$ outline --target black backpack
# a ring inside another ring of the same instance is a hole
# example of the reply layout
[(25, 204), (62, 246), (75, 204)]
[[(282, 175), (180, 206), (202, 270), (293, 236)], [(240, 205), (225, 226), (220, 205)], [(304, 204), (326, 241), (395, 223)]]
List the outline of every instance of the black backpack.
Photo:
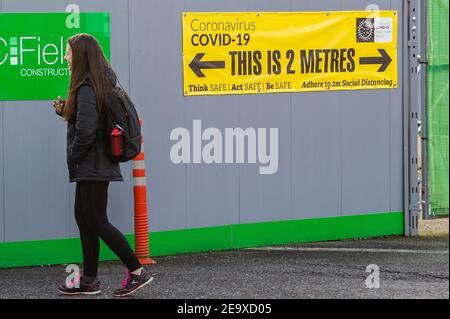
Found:
[[(133, 103), (126, 92), (121, 87), (114, 87), (108, 98), (108, 102), (107, 109), (105, 113), (105, 135), (108, 146), (109, 155), (112, 161), (116, 163), (121, 162), (126, 162), (136, 157), (141, 151), (141, 129), (139, 117)], [(115, 126), (122, 130), (123, 142), (123, 154), (120, 156), (116, 156), (112, 155), (111, 146), (111, 133)]]

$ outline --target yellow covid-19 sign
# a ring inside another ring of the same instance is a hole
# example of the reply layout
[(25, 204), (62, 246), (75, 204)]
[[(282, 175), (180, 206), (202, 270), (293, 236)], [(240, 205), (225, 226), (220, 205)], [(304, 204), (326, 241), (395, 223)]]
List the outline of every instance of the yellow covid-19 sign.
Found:
[(184, 95), (203, 95), (226, 94), (291, 92), (312, 91), (372, 89), (392, 89), (397, 87), (397, 11), (382, 11), (372, 12), (364, 11), (342, 12), (309, 12), (197, 13), (190, 12), (183, 13), (183, 51)]

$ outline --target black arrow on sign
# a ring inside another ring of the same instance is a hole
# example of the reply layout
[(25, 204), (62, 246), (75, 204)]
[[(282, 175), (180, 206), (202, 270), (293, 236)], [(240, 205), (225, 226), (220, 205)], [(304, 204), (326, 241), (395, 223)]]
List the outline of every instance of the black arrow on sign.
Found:
[(381, 64), (377, 72), (381, 72), (385, 71), (387, 67), (388, 67), (392, 60), (391, 58), (384, 49), (378, 49), (378, 50), (381, 55), (380, 57), (360, 57), (359, 62), (359, 64)]
[(203, 69), (220, 69), (225, 68), (225, 61), (201, 61), (201, 60), (205, 54), (206, 53), (198, 53), (194, 58), (189, 65), (189, 66), (195, 74), (199, 77), (205, 77), (204, 73), (200, 70)]

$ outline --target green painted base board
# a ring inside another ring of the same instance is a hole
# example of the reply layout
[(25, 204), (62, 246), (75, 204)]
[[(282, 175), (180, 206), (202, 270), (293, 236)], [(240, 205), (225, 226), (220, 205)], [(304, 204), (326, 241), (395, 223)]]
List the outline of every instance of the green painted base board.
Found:
[[(324, 218), (279, 221), (200, 228), (180, 230), (155, 232), (150, 234), (150, 252), (152, 257), (177, 254), (261, 246), (331, 240), (404, 234), (404, 212), (389, 212), (382, 213)], [(81, 246), (79, 238), (0, 243), (0, 268), (55, 264), (78, 263), (82, 262)], [(101, 243), (100, 261), (117, 260), (117, 258), (110, 249)], [(127, 235), (127, 240), (134, 249), (134, 235)]]

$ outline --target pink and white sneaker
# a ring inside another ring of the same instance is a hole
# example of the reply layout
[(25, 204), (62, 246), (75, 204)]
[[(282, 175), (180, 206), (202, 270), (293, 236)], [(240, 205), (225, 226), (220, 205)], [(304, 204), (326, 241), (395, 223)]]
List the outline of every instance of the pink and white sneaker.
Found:
[(128, 272), (126, 277), (122, 284), (122, 287), (114, 291), (114, 297), (125, 297), (130, 295), (134, 293), (138, 290), (149, 284), (153, 279), (150, 274), (145, 268), (143, 268), (140, 275), (136, 275)]

